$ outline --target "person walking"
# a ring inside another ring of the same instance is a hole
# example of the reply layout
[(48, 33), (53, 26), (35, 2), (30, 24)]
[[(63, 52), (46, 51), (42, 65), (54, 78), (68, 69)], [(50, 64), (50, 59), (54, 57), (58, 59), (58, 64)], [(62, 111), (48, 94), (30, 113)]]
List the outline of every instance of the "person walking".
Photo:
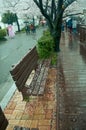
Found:
[(72, 23), (73, 33), (76, 33), (77, 31), (77, 22), (74, 18), (74, 20), (72, 20)]
[(12, 25), (8, 25), (8, 29), (7, 27), (9, 37), (12, 38), (14, 38), (15, 35)]
[(70, 34), (72, 33), (72, 19), (70, 19), (67, 24)]
[(30, 26), (31, 33), (34, 33), (34, 25), (32, 23)]
[(27, 25), (26, 24), (25, 29), (27, 35), (29, 33), (30, 35), (30, 27), (31, 26)]

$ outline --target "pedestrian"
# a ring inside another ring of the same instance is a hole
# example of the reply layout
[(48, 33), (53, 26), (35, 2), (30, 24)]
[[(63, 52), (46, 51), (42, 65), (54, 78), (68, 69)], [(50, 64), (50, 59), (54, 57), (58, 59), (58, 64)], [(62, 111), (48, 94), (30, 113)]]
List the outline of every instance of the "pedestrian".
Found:
[(32, 24), (31, 23), (30, 28), (31, 32), (34, 33), (34, 25)]
[(30, 35), (30, 27), (31, 26), (27, 25), (26, 24), (25, 29), (27, 35), (29, 33)]
[(68, 28), (70, 33), (72, 33), (72, 19), (70, 19), (67, 24)]
[(34, 24), (33, 29), (33, 33), (36, 34), (36, 26)]
[(9, 27), (7, 28), (8, 30), (8, 34), (10, 38), (14, 38), (15, 34), (12, 26), (11, 24), (7, 26)]
[(74, 20), (72, 20), (72, 23), (73, 33), (76, 33), (77, 31), (77, 22), (74, 18)]

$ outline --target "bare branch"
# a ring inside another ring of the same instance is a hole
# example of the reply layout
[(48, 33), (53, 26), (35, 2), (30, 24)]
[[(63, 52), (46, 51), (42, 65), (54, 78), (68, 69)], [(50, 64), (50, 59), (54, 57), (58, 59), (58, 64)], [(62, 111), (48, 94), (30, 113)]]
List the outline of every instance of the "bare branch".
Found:
[(38, 1), (37, 0), (33, 0), (38, 7), (40, 8), (40, 5)]
[(49, 0), (47, 0), (45, 6), (45, 10), (47, 13), (48, 9), (48, 6)]
[(22, 10), (29, 10), (31, 8), (29, 7), (26, 8)]
[(15, 2), (13, 1), (8, 0), (4, 0), (4, 3), (5, 7), (10, 7), (15, 8), (16, 6), (20, 1), (21, 0), (16, 0)]
[(64, 5), (65, 10), (70, 4), (71, 4), (75, 1), (77, 0), (65, 0)]

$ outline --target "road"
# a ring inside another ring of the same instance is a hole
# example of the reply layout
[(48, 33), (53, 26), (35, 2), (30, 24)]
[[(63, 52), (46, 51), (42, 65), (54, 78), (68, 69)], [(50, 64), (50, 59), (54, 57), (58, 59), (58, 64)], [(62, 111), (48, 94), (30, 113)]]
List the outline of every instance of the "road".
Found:
[(36, 35), (37, 36), (34, 36), (30, 34), (31, 35), (27, 35), (24, 33), (16, 34), (15, 38), (14, 39), (6, 38), (9, 40), (5, 41), (1, 41), (3, 42), (0, 41), (0, 102), (1, 101), (8, 91), (12, 85), (13, 83), (13, 81), (10, 74), (11, 67), (12, 65), (17, 63), (20, 59), (21, 61), (22, 56), (23, 58), (25, 54), (26, 55), (30, 48), (32, 48), (35, 44), (36, 46), (37, 41), (41, 36), (44, 29), (45, 28), (41, 28), (37, 30)]

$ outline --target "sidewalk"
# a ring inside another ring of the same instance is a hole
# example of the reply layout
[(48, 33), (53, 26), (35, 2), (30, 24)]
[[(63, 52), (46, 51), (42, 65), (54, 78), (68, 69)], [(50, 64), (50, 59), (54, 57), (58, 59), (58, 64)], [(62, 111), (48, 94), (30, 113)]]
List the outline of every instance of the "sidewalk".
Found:
[[(22, 126), (30, 128), (39, 128), (39, 130), (86, 130), (86, 55), (86, 51), (84, 51), (82, 46), (81, 46), (79, 41), (77, 37), (69, 34), (70, 33), (66, 33), (62, 35), (61, 44), (61, 51), (59, 54), (59, 58), (58, 63), (59, 61), (59, 67), (58, 65), (59, 70), (56, 70), (56, 68), (50, 68), (48, 77), (46, 85), (46, 89), (45, 93), (43, 97), (30, 97), (30, 101), (28, 102), (22, 101), (22, 97), (20, 92), (16, 91), (4, 112), (9, 122), (9, 124), (6, 130), (13, 130), (13, 127), (16, 125)], [(58, 72), (58, 81), (56, 81), (56, 75)], [(56, 117), (56, 108), (58, 112), (58, 117)], [(58, 83), (56, 87), (56, 82)]]
[[(59, 67), (59, 76), (58, 101), (58, 121), (59, 127), (58, 125), (59, 130), (86, 130), (86, 48), (83, 47), (79, 41), (76, 35), (74, 34), (65, 33), (63, 36), (63, 38), (61, 40), (61, 50), (62, 50), (60, 54)], [(86, 46), (86, 43), (82, 43)]]
[(5, 115), (9, 122), (9, 124), (6, 130), (13, 130), (14, 126), (19, 126), (31, 128), (39, 128), (39, 130), (56, 130), (56, 107), (55, 90), (54, 85), (55, 87), (56, 74), (57, 72), (55, 68), (51, 68), (49, 71), (49, 73), (46, 85), (46, 90), (44, 96), (37, 97), (31, 96), (30, 97), (30, 101), (28, 102), (22, 101), (22, 96), (20, 92), (16, 91), (11, 100), (4, 111)]

